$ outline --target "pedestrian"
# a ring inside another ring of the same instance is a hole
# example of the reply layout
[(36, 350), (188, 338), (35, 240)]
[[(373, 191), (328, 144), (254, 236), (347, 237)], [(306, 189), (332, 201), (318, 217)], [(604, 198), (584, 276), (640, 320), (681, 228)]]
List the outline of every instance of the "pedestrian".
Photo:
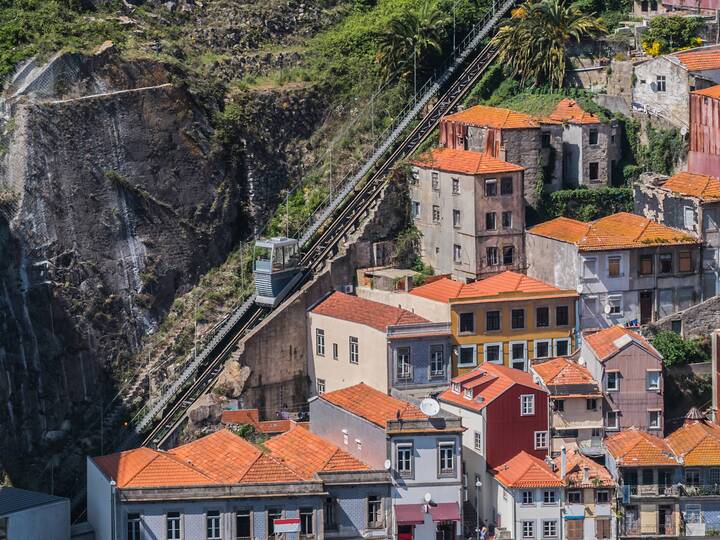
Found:
[(487, 540), (488, 530), (489, 529), (485, 526), (483, 526), (480, 532), (480, 540)]

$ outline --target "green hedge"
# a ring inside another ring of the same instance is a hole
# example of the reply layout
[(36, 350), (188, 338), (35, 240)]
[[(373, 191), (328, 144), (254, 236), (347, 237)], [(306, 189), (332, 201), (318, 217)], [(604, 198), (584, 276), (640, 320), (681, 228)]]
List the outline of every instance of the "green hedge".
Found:
[(537, 208), (540, 220), (543, 221), (562, 216), (585, 221), (594, 220), (618, 212), (633, 212), (633, 196), (631, 188), (602, 187), (604, 188), (591, 189), (583, 188), (559, 191), (543, 194)]

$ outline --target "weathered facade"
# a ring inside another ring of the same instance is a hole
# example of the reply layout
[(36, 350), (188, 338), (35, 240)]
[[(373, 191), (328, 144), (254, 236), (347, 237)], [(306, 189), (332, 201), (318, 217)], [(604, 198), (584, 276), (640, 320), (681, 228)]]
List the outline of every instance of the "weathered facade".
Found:
[(720, 176), (720, 85), (690, 93), (689, 101), (690, 138), (688, 156), (688, 170), (694, 173), (716, 177)]
[(412, 212), (415, 225), (422, 234), (421, 244), (423, 257), (439, 274), (451, 274), (458, 279), (470, 281), (506, 270), (523, 270), (525, 263), (523, 236), (525, 221), (523, 194), (523, 167), (481, 153), (444, 148), (433, 150), (414, 161), (413, 179), (410, 189)]

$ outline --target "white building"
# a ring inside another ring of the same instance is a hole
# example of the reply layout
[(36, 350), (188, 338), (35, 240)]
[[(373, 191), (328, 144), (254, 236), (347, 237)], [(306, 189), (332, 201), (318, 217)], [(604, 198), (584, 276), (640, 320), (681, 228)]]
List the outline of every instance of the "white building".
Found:
[(29, 491), (11, 487), (0, 487), (0, 539), (7, 540), (69, 540), (71, 535), (70, 516), (70, 501), (66, 498), (58, 497), (38, 492)]

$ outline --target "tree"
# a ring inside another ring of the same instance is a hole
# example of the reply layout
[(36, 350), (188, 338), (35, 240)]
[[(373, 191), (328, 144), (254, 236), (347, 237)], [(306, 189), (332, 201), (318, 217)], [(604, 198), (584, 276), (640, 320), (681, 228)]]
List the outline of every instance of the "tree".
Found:
[(697, 17), (671, 16), (654, 18), (650, 20), (648, 29), (643, 35), (642, 46), (646, 53), (655, 56), (690, 47), (701, 45), (703, 41), (697, 35), (702, 25), (702, 19)]
[(675, 332), (669, 331), (661, 331), (651, 341), (653, 345), (663, 357), (663, 363), (667, 366), (682, 364), (703, 362), (709, 360), (709, 355), (706, 349), (703, 345), (700, 340), (696, 339), (685, 340)]
[(513, 11), (508, 23), (501, 28), (492, 41), (498, 48), (500, 62), (505, 65), (510, 75), (519, 78), (523, 85), (530, 83), (534, 85), (548, 84), (554, 88), (561, 88), (564, 82), (568, 63), (567, 54), (567, 46), (584, 38), (592, 38), (607, 32), (603, 23), (592, 15), (583, 14), (577, 6), (568, 3), (564, 0), (542, 0), (538, 2), (527, 1)]
[(406, 12), (401, 16), (391, 20), (386, 30), (379, 35), (379, 46), (376, 59), (380, 66), (380, 70), (384, 80), (388, 80), (396, 75), (407, 78), (413, 75), (415, 91), (417, 87), (417, 70), (425, 68), (427, 60), (426, 55), (431, 52), (441, 53), (444, 30), (449, 21), (448, 15), (440, 10), (435, 0), (424, 0), (418, 10)]

